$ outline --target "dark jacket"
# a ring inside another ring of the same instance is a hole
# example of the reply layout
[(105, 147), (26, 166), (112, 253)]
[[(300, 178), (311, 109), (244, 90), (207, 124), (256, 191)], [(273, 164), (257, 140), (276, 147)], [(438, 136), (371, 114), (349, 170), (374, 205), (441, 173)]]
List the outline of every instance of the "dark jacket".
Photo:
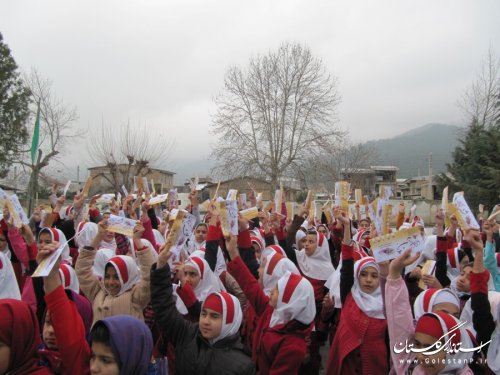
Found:
[(249, 356), (244, 353), (239, 341), (239, 335), (230, 336), (217, 342), (213, 345), (203, 338), (198, 328), (198, 324), (185, 320), (176, 309), (172, 291), (169, 265), (156, 270), (156, 263), (151, 269), (151, 292), (153, 309), (156, 315), (156, 321), (162, 331), (165, 340), (171, 342), (175, 349), (175, 375), (181, 375), (186, 374), (227, 375), (231, 374), (240, 375), (255, 374), (255, 367)]

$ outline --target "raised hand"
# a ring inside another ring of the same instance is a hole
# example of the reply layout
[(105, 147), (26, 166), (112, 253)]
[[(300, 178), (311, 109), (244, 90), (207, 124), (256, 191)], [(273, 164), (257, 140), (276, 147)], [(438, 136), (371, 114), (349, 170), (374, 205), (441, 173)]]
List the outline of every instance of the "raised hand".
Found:
[(46, 258), (50, 257), (59, 247), (59, 242), (52, 242), (50, 243), (44, 243), (39, 246), (38, 251), (36, 258), (37, 263), (39, 264)]
[(225, 237), (226, 248), (228, 252), (231, 259), (232, 260), (239, 256), (239, 252), (237, 246), (237, 236), (230, 234), (229, 236)]
[(398, 257), (393, 260), (392, 261), (389, 266), (389, 278), (393, 279), (397, 279), (401, 276), (401, 272), (403, 268), (412, 264), (419, 258), (420, 254), (419, 252), (412, 256), (411, 253), (411, 249), (407, 249)]
[(161, 246), (159, 255), (158, 256), (157, 264), (157, 268), (160, 268), (165, 266), (168, 262), (172, 255), (171, 249), (171, 245), (167, 243), (165, 243), (165, 244)]
[(483, 225), (483, 232), (484, 232), (486, 236), (486, 240), (490, 242), (493, 242), (493, 237), (494, 229), (493, 231), (494, 225), (488, 221), (485, 221)]
[(28, 246), (33, 244), (34, 242), (35, 244), (35, 237), (29, 225), (23, 224), (20, 229), (20, 232), (24, 240)]
[(442, 287), (441, 283), (439, 282), (435, 276), (431, 275), (423, 275), (422, 278), (423, 283), (429, 288), (436, 288), (441, 289)]
[(73, 201), (73, 205), (75, 209), (76, 210), (80, 210), (83, 206), (85, 199), (85, 197), (83, 193), (81, 192), (79, 192), (74, 196)]
[(249, 223), (248, 219), (245, 218), (240, 215), (238, 215), (238, 227), (239, 232), (244, 232), (242, 231), (248, 230), (249, 227)]
[(143, 225), (140, 221), (138, 221), (135, 226), (133, 230), (133, 239), (136, 240), (140, 240), (145, 230), (144, 226)]
[(98, 224), (98, 230), (96, 235), (92, 241), (91, 243), (91, 247), (95, 249), (99, 248), (100, 244), (105, 238), (107, 231), (108, 226), (107, 219), (103, 218)]

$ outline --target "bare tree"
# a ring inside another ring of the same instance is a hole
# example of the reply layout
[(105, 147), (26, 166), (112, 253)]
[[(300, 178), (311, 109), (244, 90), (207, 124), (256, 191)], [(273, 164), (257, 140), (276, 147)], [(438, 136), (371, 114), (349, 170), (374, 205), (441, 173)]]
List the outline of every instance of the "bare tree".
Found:
[(499, 104), (500, 96), (500, 59), (491, 48), (481, 63), (481, 69), (473, 83), (466, 90), (458, 104), (466, 116), (467, 123), (471, 123), (475, 121), (482, 126), (489, 126), (500, 118), (500, 108)]
[[(81, 136), (81, 132), (75, 130), (74, 125), (78, 118), (76, 107), (70, 107), (61, 99), (55, 96), (52, 90), (52, 82), (48, 79), (41, 76), (36, 69), (33, 68), (29, 75), (25, 75), (24, 80), (31, 93), (34, 103), (40, 103), (40, 144), (35, 164), (27, 161), (30, 150), (27, 150), (25, 160), (19, 161), (23, 166), (31, 171), (28, 189), (28, 195), (30, 199), (28, 211), (31, 212), (34, 198), (39, 189), (39, 177), (43, 169), (48, 166), (50, 162), (60, 161), (59, 157), (64, 153), (65, 149), (73, 138)], [(37, 109), (33, 107), (33, 115), (36, 114)]]
[[(362, 143), (353, 143), (347, 138), (331, 146), (321, 155), (315, 155), (310, 158), (306, 159), (302, 167), (297, 170), (303, 171), (299, 176), (307, 188), (329, 193), (333, 193), (335, 188), (335, 182), (340, 181), (342, 174), (347, 175), (354, 175), (363, 168), (367, 168), (375, 163), (378, 157), (374, 149)], [(350, 181), (358, 186), (362, 181)]]
[(145, 176), (150, 172), (153, 165), (165, 164), (169, 154), (173, 149), (175, 143), (169, 139), (167, 134), (153, 132), (145, 126), (141, 126), (131, 127), (129, 123), (125, 127), (121, 127), (118, 132), (109, 126), (105, 126), (103, 123), (99, 132), (92, 134), (91, 141), (88, 146), (89, 153), (93, 162), (106, 167), (107, 173), (100, 174), (113, 188), (115, 192), (120, 190), (121, 185), (131, 187), (133, 176)]
[(325, 69), (321, 60), (315, 58), (307, 47), (294, 43), (283, 43), (276, 52), (271, 51), (267, 55), (251, 58), (246, 71), (236, 66), (228, 69), (224, 82), (224, 91), (214, 99), (218, 109), (212, 123), (212, 132), (219, 136), (219, 140), (212, 148), (212, 155), (219, 163), (215, 171), (228, 176), (251, 174), (270, 179), (273, 188), (277, 187), (281, 177), (300, 165), (297, 161), (302, 160), (311, 155), (321, 154), (341, 133), (335, 126), (335, 110), (340, 101), (336, 81)]

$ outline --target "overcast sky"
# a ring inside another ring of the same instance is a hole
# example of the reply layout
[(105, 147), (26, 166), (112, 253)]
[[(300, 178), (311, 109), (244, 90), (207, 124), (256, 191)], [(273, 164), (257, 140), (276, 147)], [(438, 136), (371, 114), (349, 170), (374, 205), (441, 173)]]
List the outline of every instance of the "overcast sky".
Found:
[[(0, 4), (0, 30), (19, 66), (26, 71), (35, 66), (42, 75), (52, 80), (54, 92), (68, 104), (76, 106), (79, 114), (78, 126), (94, 131), (103, 122), (117, 127), (129, 121), (132, 125), (141, 123), (159, 129), (165, 129), (175, 139), (177, 156), (173, 155), (162, 167), (177, 172), (180, 178), (204, 172), (192, 166), (192, 161), (207, 159), (209, 152), (211, 114), (216, 113), (212, 98), (222, 89), (225, 70), (232, 65), (246, 66), (250, 56), (277, 48), (282, 41), (295, 41), (307, 44), (338, 80), (342, 102), (338, 109), (339, 124), (357, 141), (390, 137), (431, 122), (460, 125), (464, 121), (456, 102), (478, 71), (482, 60), (490, 47), (500, 54), (500, 0), (353, 1), (274, 0), (250, 1), (222, 0), (177, 1), (159, 0), (112, 1), (94, 0), (77, 1), (2, 0)], [(72, 170), (89, 167), (84, 142), (79, 142), (65, 160), (66, 166)]]

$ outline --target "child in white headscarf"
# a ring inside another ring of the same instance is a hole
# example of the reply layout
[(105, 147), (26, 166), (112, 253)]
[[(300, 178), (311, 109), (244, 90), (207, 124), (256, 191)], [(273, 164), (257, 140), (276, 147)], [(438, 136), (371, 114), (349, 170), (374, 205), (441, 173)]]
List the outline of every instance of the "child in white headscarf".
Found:
[(389, 373), (388, 350), (385, 340), (387, 329), (387, 323), (385, 319), (383, 299), (380, 285), (379, 266), (373, 257), (363, 257), (354, 263), (353, 256), (353, 245), (349, 228), (351, 220), (340, 214), (337, 219), (341, 221), (344, 228), (344, 237), (342, 245), (342, 264), (340, 284), (342, 307), (342, 311), (339, 324), (330, 351), (327, 367), (327, 374), (355, 374), (359, 372), (366, 374)]
[(307, 350), (306, 340), (310, 337), (313, 322), (316, 312), (314, 300), (314, 291), (310, 282), (304, 277), (288, 271), (278, 280), (277, 285), (270, 291), (270, 296), (266, 296), (255, 278), (250, 272), (240, 256), (236, 244), (236, 236), (230, 236), (230, 240), (226, 240), (226, 247), (232, 260), (228, 265), (228, 271), (233, 275), (244, 292), (259, 318), (253, 339), (252, 352), (253, 359), (257, 364), (260, 373), (264, 374), (271, 373), (297, 373), (306, 356)]
[[(120, 315), (130, 315), (144, 320), (143, 310), (150, 300), (149, 279), (150, 268), (154, 261), (153, 255), (147, 246), (142, 247), (141, 236), (144, 228), (139, 222), (134, 229), (134, 240), (135, 252), (140, 266), (140, 273), (136, 260), (132, 257), (124, 255), (114, 256), (106, 263), (102, 283), (92, 270), (96, 249), (92, 246), (87, 246), (82, 248), (75, 267), (82, 291), (93, 304), (94, 322), (107, 316)], [(99, 223), (98, 233), (91, 244), (99, 244), (106, 235), (107, 230), (106, 221)]]

